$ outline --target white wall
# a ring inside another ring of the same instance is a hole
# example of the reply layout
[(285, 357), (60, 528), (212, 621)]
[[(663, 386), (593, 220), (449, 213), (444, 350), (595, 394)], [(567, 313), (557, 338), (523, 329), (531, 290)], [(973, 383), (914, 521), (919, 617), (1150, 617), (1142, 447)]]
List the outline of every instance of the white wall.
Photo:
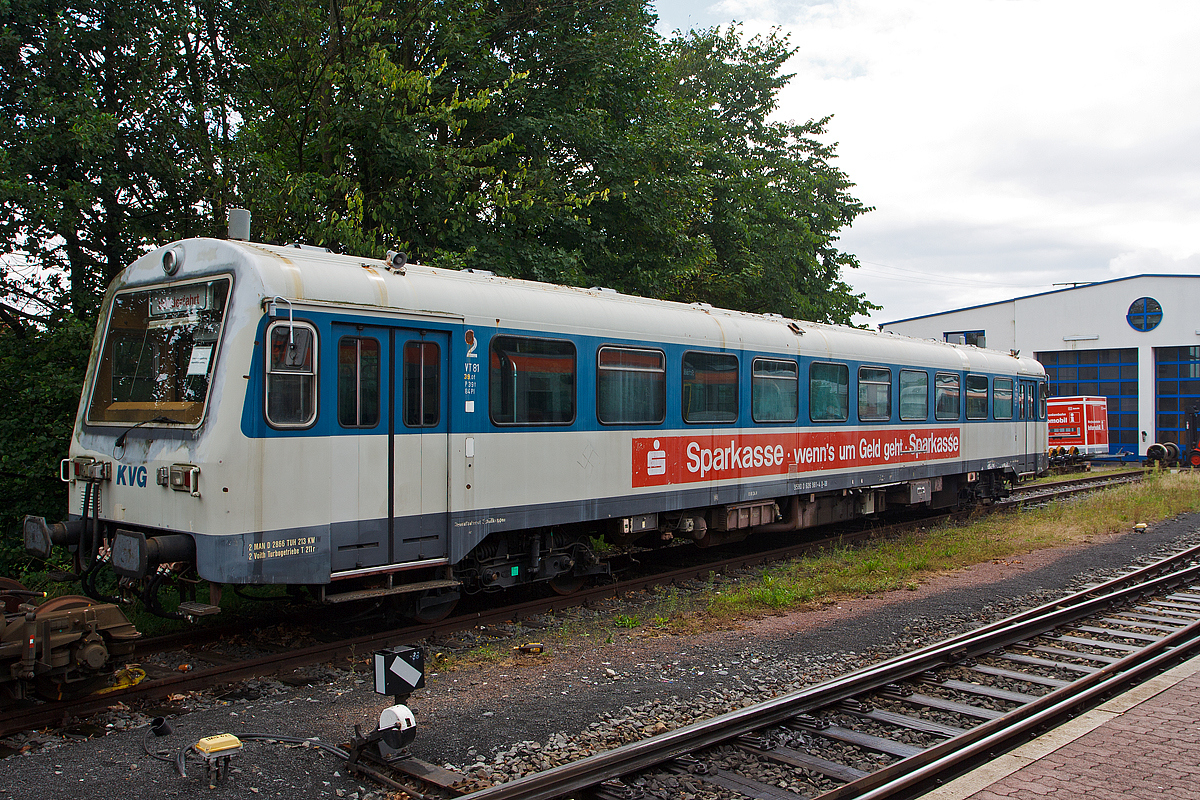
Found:
[[(946, 331), (985, 330), (987, 348), (1005, 351), (1018, 348), (1024, 356), (1046, 351), (1138, 348), (1139, 371), (1139, 429), (1147, 433), (1147, 440), (1138, 444), (1140, 455), (1153, 442), (1155, 429), (1155, 348), (1200, 346), (1200, 275), (1146, 275), (1085, 286), (881, 325), (881, 329), (911, 336), (940, 339)], [(1125, 318), (1133, 300), (1147, 296), (1157, 300), (1164, 310), (1161, 324), (1152, 331), (1140, 332), (1131, 327)]]

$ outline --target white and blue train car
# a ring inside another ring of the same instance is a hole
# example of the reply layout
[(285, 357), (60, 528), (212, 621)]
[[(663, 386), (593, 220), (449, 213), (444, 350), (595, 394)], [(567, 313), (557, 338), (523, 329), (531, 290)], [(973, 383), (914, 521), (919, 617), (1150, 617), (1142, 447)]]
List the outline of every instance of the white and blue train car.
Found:
[(210, 602), (189, 604), (189, 614), (213, 611), (223, 584), (308, 584), (328, 601), (394, 593), (413, 599), (416, 616), (443, 614), (462, 592), (546, 580), (563, 592), (606, 568), (589, 547), (590, 536), (654, 544), (685, 537), (704, 545), (741, 538), (754, 530), (789, 530), (910, 505), (947, 506), (1005, 495), (1011, 482), (1046, 469), (1045, 375), (1033, 358), (867, 331), (493, 276), (333, 254), (324, 249), (197, 238), (174, 243), (139, 258), (114, 281), (105, 299), (63, 479), (71, 484), (68, 522), (25, 521), (27, 550), (44, 557), (55, 543), (73, 548), (85, 577), (110, 562), (128, 591), (140, 591), (153, 608), (159, 580), (184, 573), (211, 582)]

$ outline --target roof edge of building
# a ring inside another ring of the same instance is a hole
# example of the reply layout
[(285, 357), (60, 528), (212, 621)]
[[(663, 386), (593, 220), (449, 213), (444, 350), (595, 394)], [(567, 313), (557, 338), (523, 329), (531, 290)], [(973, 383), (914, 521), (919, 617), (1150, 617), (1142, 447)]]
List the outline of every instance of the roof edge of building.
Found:
[(1093, 282), (1060, 289), (1055, 289), (1007, 299), (941, 311), (885, 322), (877, 323), (880, 329), (886, 326), (942, 316), (949, 314), (989, 307), (1052, 294), (1075, 291), (1101, 285), (1136, 279), (1149, 278), (1200, 278), (1200, 274), (1180, 273), (1146, 273)]

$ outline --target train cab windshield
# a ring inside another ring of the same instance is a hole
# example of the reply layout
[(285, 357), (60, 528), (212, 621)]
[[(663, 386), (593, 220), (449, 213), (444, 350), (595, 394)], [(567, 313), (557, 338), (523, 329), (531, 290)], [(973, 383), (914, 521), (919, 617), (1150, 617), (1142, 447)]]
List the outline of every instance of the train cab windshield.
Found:
[(227, 304), (230, 282), (228, 277), (121, 293), (114, 296), (87, 414), (88, 423), (151, 423), (166, 420), (196, 426), (203, 418)]

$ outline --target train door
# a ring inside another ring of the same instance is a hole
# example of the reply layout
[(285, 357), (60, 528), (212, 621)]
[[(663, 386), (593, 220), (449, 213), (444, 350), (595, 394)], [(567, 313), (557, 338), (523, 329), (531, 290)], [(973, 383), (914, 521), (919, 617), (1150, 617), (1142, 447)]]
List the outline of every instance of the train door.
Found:
[(1023, 379), (1019, 381), (1018, 422), (1018, 438), (1021, 448), (1021, 473), (1029, 473), (1037, 471), (1038, 421), (1039, 394), (1037, 382)]
[(390, 544), (390, 559), (393, 564), (444, 559), (448, 556), (448, 367), (449, 343), (447, 333), (412, 329), (395, 329), (393, 333), (394, 399), (392, 404), (393, 450), (391, 494), (394, 520)]
[(322, 414), (333, 416), (333, 434), (330, 438), (331, 568), (334, 573), (382, 566), (389, 561), (389, 530), (388, 475), (386, 469), (390, 455), (388, 408), (391, 378), (391, 332), (388, 328), (336, 323), (332, 327), (333, 357), (326, 360), (335, 364), (335, 388), (323, 396), (333, 400), (335, 408), (322, 410)]

